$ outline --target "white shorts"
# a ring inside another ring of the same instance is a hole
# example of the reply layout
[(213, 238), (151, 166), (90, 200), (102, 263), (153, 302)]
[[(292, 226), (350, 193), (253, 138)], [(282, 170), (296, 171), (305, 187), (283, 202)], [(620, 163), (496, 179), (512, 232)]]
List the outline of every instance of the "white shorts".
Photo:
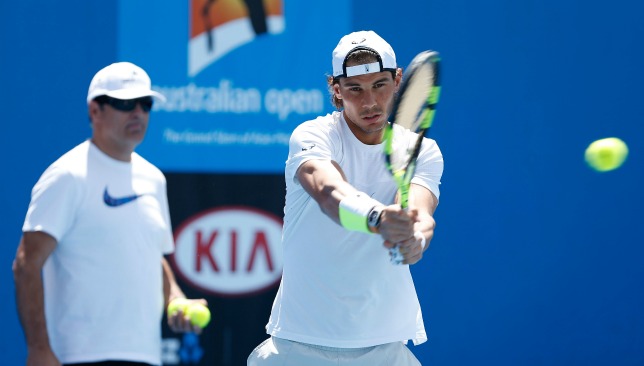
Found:
[(401, 342), (397, 342), (362, 348), (335, 348), (301, 343), (274, 337), (271, 337), (256, 347), (247, 360), (247, 366), (376, 366), (380, 365), (385, 366), (395, 365), (400, 366), (417, 366), (421, 365), (411, 351)]

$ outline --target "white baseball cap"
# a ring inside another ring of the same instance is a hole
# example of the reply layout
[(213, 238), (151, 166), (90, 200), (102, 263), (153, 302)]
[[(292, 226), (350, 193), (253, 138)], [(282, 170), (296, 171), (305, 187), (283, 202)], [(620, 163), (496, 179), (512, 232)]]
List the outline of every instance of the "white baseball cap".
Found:
[[(334, 78), (341, 77), (348, 77), (383, 71), (395, 71), (397, 67), (395, 54), (391, 46), (382, 38), (373, 31), (359, 31), (348, 34), (342, 38), (332, 53), (333, 75)], [(378, 56), (378, 61), (373, 63), (348, 67), (346, 67), (347, 56), (353, 51), (358, 49), (365, 49), (375, 52)]]
[(90, 84), (87, 97), (88, 104), (95, 98), (99, 96), (105, 95), (113, 98), (125, 100), (134, 99), (142, 97), (151, 96), (161, 101), (165, 101), (165, 97), (161, 94), (151, 90), (151, 81), (147, 73), (141, 68), (129, 62), (118, 62), (105, 67), (96, 73)]

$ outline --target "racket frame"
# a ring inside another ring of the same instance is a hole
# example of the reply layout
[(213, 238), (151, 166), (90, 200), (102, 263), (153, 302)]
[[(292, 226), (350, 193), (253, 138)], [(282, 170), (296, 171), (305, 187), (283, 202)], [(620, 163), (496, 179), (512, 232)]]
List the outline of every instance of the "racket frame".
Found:
[[(409, 205), (409, 196), (411, 181), (414, 175), (416, 167), (416, 161), (420, 152), (424, 138), (433, 123), (437, 103), (439, 99), (441, 89), (439, 75), (440, 56), (436, 51), (423, 51), (414, 58), (408, 68), (408, 76), (402, 81), (399, 93), (393, 107), (390, 120), (385, 129), (383, 138), (385, 142), (384, 147), (385, 163), (393, 178), (398, 187), (399, 195), (399, 203), (403, 209), (408, 209)], [(418, 113), (417, 119), (413, 125), (418, 125), (417, 131), (412, 131), (418, 135), (415, 143), (405, 165), (399, 169), (395, 169), (392, 163), (391, 156), (394, 151), (393, 141), (394, 139), (394, 127), (401, 101), (409, 85), (409, 81), (413, 79), (419, 67), (426, 63), (430, 63), (432, 70), (433, 83), (431, 86), (427, 97)], [(402, 264), (403, 257), (397, 246), (389, 249), (392, 263), (397, 264)]]

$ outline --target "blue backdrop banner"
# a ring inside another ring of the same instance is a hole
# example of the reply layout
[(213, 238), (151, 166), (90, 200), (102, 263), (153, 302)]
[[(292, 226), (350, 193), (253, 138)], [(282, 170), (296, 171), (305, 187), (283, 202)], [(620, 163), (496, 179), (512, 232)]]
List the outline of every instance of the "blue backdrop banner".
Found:
[(118, 52), (120, 58), (140, 65), (150, 73), (155, 89), (167, 96), (167, 101), (155, 104), (155, 110), (146, 140), (138, 151), (165, 171), (222, 172), (282, 172), (288, 149), (288, 140), (293, 129), (302, 122), (328, 112), (331, 107), (324, 77), (331, 72), (331, 52), (341, 35), (349, 32), (351, 11), (333, 12), (332, 30), (327, 31), (329, 18), (320, 15), (341, 6), (349, 10), (344, 1), (334, 0), (300, 2), (279, 0), (261, 1), (243, 0), (194, 0), (153, 7), (143, 2), (121, 1), (119, 9), (120, 14)]

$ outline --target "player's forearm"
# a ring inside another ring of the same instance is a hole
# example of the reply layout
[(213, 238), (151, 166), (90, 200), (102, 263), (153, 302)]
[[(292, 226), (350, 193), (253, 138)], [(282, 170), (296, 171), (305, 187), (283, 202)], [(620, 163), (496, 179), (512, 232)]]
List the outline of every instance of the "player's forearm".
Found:
[(433, 215), (437, 207), (438, 201), (434, 194), (426, 188), (421, 186), (412, 184), (411, 188), (413, 192), (411, 206), (415, 208), (418, 212), (417, 221), (414, 225), (414, 232), (420, 232), (425, 237), (426, 243), (424, 250), (428, 248), (429, 244), (433, 237), (436, 224)]
[(20, 259), (16, 259), (13, 267), (16, 292), (16, 303), (20, 321), (22, 325), (28, 349), (50, 349), (50, 345), (47, 331), (44, 307), (44, 294), (40, 268), (35, 268), (27, 266), (21, 263)]
[(169, 302), (176, 298), (181, 298), (186, 297), (177, 283), (175, 277), (171, 268), (169, 264), (165, 258), (162, 258), (162, 264), (163, 284), (165, 307), (170, 303)]
[(425, 239), (423, 247), (423, 251), (427, 250), (432, 239), (433, 239), (435, 226), (436, 224), (433, 217), (428, 214), (418, 214), (418, 222), (414, 224), (415, 234), (420, 233)]
[(324, 213), (338, 224), (340, 224), (339, 210), (340, 202), (349, 195), (357, 193), (356, 189), (346, 182), (342, 181), (339, 181), (334, 184), (330, 184), (322, 187), (313, 196), (316, 200)]
[(347, 182), (339, 165), (335, 162), (321, 161), (310, 161), (303, 164), (298, 171), (298, 179), (303, 187), (311, 197), (315, 200), (326, 215), (340, 225), (339, 212), (339, 207), (341, 200), (350, 194), (354, 194), (358, 191)]

